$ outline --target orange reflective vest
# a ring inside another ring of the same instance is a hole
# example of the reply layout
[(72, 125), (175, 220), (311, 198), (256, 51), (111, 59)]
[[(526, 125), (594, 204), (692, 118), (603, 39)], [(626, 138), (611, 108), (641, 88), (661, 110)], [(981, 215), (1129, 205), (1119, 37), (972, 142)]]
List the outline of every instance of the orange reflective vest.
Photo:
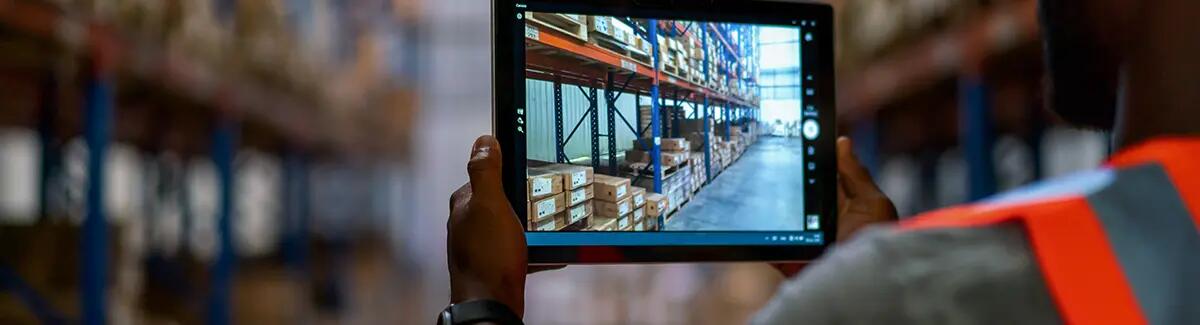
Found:
[(904, 221), (899, 225), (902, 230), (988, 226), (1003, 223), (1019, 223), (1023, 227), (1052, 297), (1064, 322), (1075, 324), (1200, 324), (1200, 137), (1154, 140), (1118, 153), (1100, 170), (1058, 180), (979, 203), (937, 211)]

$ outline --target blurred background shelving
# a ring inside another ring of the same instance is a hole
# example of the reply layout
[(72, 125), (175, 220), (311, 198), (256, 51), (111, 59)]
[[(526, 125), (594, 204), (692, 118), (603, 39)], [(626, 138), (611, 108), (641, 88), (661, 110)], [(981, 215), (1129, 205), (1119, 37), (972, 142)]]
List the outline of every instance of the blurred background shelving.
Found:
[[(0, 290), (0, 323), (105, 319), (113, 323), (426, 323), (447, 300), (444, 250), (446, 197), (466, 180), (463, 164), (474, 136), (491, 132), (489, 2), (480, 0), (0, 0), (0, 279), (17, 289)], [(1105, 134), (1071, 129), (1043, 110), (1041, 48), (1034, 0), (832, 0), (836, 17), (839, 130), (855, 138), (856, 150), (905, 216), (975, 199), (1041, 179), (1095, 166), (1109, 153)], [(527, 298), (529, 323), (580, 323), (723, 324), (744, 322), (769, 299), (781, 279), (763, 264), (574, 267), (530, 276)], [(764, 106), (775, 94), (773, 81), (747, 79), (728, 65), (716, 67), (759, 94), (737, 96), (675, 76), (665, 77), (662, 97), (675, 96), (692, 106), (703, 96), (745, 107)], [(656, 24), (661, 33), (731, 35), (723, 25)], [(651, 62), (636, 63), (635, 91), (645, 95)], [(739, 41), (725, 39), (719, 52), (736, 62)], [(744, 112), (770, 124), (766, 108)]]

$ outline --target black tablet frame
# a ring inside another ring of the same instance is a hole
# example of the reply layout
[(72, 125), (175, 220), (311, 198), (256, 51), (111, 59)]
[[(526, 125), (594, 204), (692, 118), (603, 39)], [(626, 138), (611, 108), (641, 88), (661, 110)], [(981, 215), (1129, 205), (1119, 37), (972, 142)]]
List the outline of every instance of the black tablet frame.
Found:
[(818, 138), (815, 162), (821, 172), (816, 175), (818, 200), (806, 200), (806, 210), (812, 211), (807, 205), (816, 204), (821, 216), (821, 228), (825, 239), (823, 245), (755, 245), (737, 246), (721, 245), (707, 246), (685, 245), (647, 246), (530, 246), (528, 255), (530, 264), (585, 264), (744, 261), (803, 261), (818, 258), (836, 239), (837, 189), (835, 146), (836, 122), (835, 116), (834, 33), (833, 10), (828, 4), (797, 2), (722, 0), (493, 0), (493, 131), (501, 145), (504, 159), (503, 175), (505, 191), (522, 223), (526, 222), (526, 138), (522, 130), (525, 116), (518, 111), (515, 94), (525, 94), (525, 47), (514, 45), (524, 41), (524, 20), (516, 19), (518, 12), (535, 11), (649, 18), (764, 24), (785, 24), (789, 21), (817, 21), (814, 33), (816, 52), (806, 49), (803, 56), (804, 66), (816, 68), (813, 85), (818, 94), (806, 102), (815, 103), (819, 112), (818, 122), (825, 135)]

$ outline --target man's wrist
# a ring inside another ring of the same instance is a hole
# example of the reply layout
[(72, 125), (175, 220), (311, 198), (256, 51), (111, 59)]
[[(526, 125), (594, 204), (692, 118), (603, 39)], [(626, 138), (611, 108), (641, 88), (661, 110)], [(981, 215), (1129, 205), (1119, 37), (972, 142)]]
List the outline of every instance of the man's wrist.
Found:
[(508, 285), (504, 285), (503, 281), (495, 281), (494, 285), (472, 277), (466, 276), (452, 277), (451, 282), (451, 296), (450, 303), (455, 304), (467, 301), (481, 299), (494, 300), (504, 304), (509, 307), (512, 311), (518, 315), (523, 315), (523, 286), (518, 288)]

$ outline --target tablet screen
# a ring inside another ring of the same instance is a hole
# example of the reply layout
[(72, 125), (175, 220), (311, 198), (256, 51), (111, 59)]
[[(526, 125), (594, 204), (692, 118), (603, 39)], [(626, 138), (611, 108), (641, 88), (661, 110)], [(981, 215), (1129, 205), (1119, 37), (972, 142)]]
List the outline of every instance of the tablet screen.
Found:
[(823, 131), (817, 104), (815, 58), (817, 21), (798, 19), (757, 23), (731, 22), (708, 19), (671, 19), (577, 14), (528, 8), (514, 17), (523, 23), (524, 39), (514, 46), (525, 78), (514, 97), (525, 145), (526, 179), (524, 221), (529, 246), (824, 245), (830, 216), (822, 214), (818, 198), (826, 180), (818, 177), (827, 166), (817, 164), (819, 155), (833, 154), (817, 145), (832, 133)]

